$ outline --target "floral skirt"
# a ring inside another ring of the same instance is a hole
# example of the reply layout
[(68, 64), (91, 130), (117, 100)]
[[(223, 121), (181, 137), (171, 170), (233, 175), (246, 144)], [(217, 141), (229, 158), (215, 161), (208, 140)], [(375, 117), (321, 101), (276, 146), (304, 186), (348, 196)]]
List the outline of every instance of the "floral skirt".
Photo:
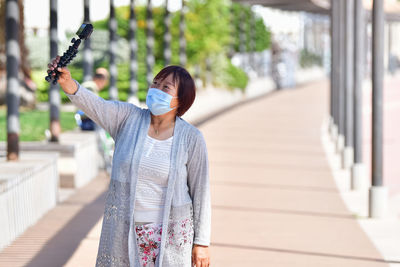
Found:
[(147, 223), (149, 224), (135, 225), (135, 230), (136, 230), (138, 250), (141, 267), (151, 267), (155, 266), (155, 263), (159, 253), (161, 243), (162, 227), (162, 223)]

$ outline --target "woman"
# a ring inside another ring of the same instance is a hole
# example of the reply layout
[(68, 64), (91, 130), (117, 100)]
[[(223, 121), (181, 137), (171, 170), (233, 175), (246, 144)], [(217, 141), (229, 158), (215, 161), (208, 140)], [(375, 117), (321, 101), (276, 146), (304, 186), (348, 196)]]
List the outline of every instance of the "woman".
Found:
[[(82, 110), (95, 122), (109, 132), (115, 141), (115, 149), (110, 183), (107, 194), (103, 221), (96, 266), (155, 266), (204, 267), (210, 264), (209, 250), (211, 229), (211, 208), (208, 169), (208, 159), (205, 141), (200, 131), (180, 118), (191, 106), (195, 97), (195, 85), (191, 76), (184, 68), (177, 66), (168, 66), (157, 74), (148, 92), (146, 100), (149, 109), (142, 109), (132, 104), (118, 101), (107, 101), (89, 91), (72, 78), (67, 68), (58, 68), (60, 75), (58, 82), (73, 104)], [(56, 68), (60, 58), (59, 56), (49, 64), (49, 70)]]

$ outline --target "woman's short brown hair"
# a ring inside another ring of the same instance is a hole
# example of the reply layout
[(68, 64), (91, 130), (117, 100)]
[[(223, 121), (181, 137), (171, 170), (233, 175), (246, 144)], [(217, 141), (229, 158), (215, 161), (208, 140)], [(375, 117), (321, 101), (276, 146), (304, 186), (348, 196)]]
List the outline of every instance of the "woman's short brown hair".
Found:
[(182, 67), (174, 65), (171, 65), (164, 68), (156, 75), (154, 79), (162, 81), (172, 73), (173, 74), (172, 78), (175, 84), (178, 84), (178, 97), (179, 105), (177, 111), (177, 116), (182, 116), (191, 106), (195, 100), (196, 90), (195, 82), (187, 70)]

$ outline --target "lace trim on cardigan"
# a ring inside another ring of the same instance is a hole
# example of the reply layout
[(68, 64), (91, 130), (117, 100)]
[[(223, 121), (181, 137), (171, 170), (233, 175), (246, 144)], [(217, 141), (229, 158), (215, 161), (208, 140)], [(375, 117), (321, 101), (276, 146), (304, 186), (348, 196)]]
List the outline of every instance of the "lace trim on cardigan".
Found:
[(102, 230), (96, 262), (96, 266), (129, 266), (128, 240), (129, 226), (129, 222), (126, 218), (130, 207), (129, 199), (130, 183), (123, 183), (119, 181), (112, 179), (110, 181), (109, 189), (106, 196), (105, 208), (102, 226)]
[[(191, 255), (192, 251), (194, 234), (193, 211), (192, 205), (185, 205), (178, 208), (174, 207), (171, 208), (171, 212), (174, 211), (169, 218), (168, 228), (168, 232), (165, 249), (164, 260), (167, 266), (191, 266)], [(185, 211), (187, 216), (181, 216), (185, 214)], [(190, 213), (188, 214), (188, 210)]]

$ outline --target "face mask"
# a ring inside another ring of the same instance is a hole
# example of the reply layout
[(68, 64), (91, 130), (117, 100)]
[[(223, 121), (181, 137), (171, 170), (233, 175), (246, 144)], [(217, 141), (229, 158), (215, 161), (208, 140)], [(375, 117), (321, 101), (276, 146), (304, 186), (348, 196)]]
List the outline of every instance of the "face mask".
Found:
[(146, 99), (146, 103), (148, 107), (153, 115), (161, 115), (166, 113), (176, 108), (170, 108), (171, 101), (173, 98), (177, 98), (179, 97), (174, 97), (169, 94), (162, 91), (156, 88), (150, 88), (148, 91)]

